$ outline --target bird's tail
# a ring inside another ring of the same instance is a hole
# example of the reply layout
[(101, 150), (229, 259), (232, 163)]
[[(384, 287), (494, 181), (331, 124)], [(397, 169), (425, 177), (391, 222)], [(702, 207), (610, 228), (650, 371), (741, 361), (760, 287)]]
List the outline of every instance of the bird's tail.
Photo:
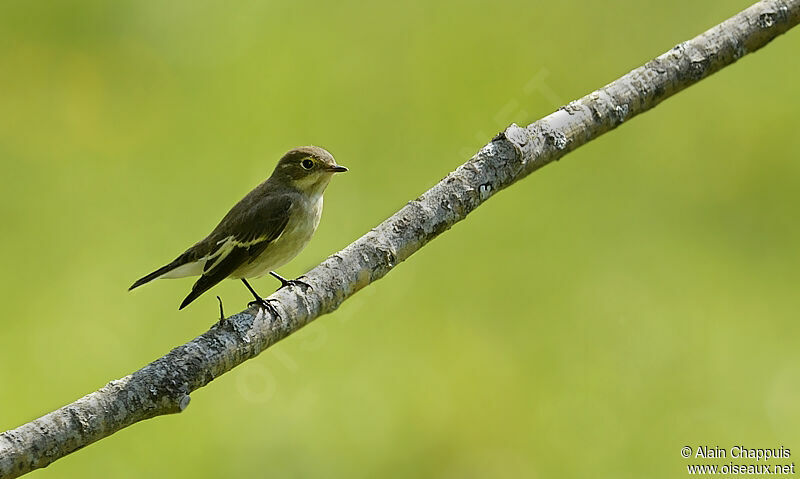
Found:
[(187, 306), (196, 299), (202, 294), (220, 281), (219, 279), (210, 278), (206, 276), (201, 276), (198, 280), (193, 286), (191, 291), (187, 297), (183, 301), (179, 307), (179, 310), (181, 310)]
[(183, 255), (170, 263), (145, 276), (141, 278), (136, 281), (130, 286), (129, 291), (134, 289), (153, 280), (182, 265), (186, 261), (183, 261)]

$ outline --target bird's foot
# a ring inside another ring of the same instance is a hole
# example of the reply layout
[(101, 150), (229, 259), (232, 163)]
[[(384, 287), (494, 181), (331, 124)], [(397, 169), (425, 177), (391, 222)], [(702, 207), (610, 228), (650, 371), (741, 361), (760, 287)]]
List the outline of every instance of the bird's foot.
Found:
[(288, 286), (292, 286), (301, 287), (304, 289), (313, 289), (311, 285), (303, 281), (299, 280), (287, 280), (282, 284), (281, 288)]
[(270, 274), (281, 282), (281, 287), (278, 289), (290, 286), (294, 286), (301, 287), (304, 289), (314, 289), (311, 285), (305, 282), (298, 279), (291, 280), (284, 278), (273, 271), (270, 271)]
[(264, 309), (270, 312), (271, 315), (276, 318), (279, 318), (280, 316), (276, 308), (270, 303), (277, 300), (266, 299), (262, 298), (258, 298), (257, 300), (249, 302), (247, 307), (252, 307), (256, 306)]

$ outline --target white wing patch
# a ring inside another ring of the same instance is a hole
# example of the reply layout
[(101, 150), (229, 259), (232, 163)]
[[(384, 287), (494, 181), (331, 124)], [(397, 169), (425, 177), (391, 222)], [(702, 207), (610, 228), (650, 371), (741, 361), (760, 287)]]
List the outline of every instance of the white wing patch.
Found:
[[(257, 239), (247, 242), (237, 242), (233, 236), (229, 236), (216, 243), (221, 246), (212, 253), (194, 262), (182, 265), (158, 277), (158, 279), (171, 279), (202, 275), (204, 271), (212, 269), (230, 253), (234, 247), (245, 247), (245, 248), (264, 240), (262, 239)], [(214, 261), (211, 265), (207, 267), (206, 266), (209, 261)]]
[[(205, 271), (209, 271), (219, 264), (231, 251), (236, 245), (233, 236), (228, 236), (228, 237), (218, 242), (217, 244), (222, 243), (220, 247), (213, 253), (206, 258), (203, 270)], [(209, 266), (208, 261), (214, 261)]]
[[(216, 244), (221, 245), (214, 253), (203, 259), (203, 269), (197, 274), (202, 274), (203, 271), (209, 271), (216, 267), (223, 259), (227, 257), (234, 248), (238, 247), (243, 248), (247, 248), (261, 242), (265, 241), (264, 237), (257, 238), (250, 241), (243, 242), (236, 240), (234, 236), (229, 236), (219, 241)], [(283, 232), (271, 242), (273, 243), (277, 241), (283, 233)], [(211, 265), (207, 267), (205, 266), (208, 261), (214, 261)]]
[(247, 248), (253, 245), (264, 241), (265, 237), (260, 237), (252, 240), (248, 242), (237, 241), (233, 236), (229, 236), (217, 242), (218, 246), (220, 244), (226, 243), (220, 248), (208, 257), (213, 257), (217, 255), (224, 248), (228, 246), (227, 243), (231, 243), (236, 246)]

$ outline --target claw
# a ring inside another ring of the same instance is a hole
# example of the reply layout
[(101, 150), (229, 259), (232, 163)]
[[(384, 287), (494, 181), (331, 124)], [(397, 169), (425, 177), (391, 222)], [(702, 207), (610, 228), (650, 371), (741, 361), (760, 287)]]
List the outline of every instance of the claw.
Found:
[(268, 272), (281, 282), (281, 288), (289, 286), (295, 286), (312, 289), (314, 288), (311, 285), (303, 281), (299, 280), (289, 280), (281, 276), (273, 271)]
[(280, 315), (277, 310), (274, 306), (270, 303), (275, 300), (260, 298), (259, 300), (252, 301), (248, 303), (248, 307), (258, 306), (259, 307), (265, 309), (270, 312), (271, 315), (276, 318), (280, 318)]

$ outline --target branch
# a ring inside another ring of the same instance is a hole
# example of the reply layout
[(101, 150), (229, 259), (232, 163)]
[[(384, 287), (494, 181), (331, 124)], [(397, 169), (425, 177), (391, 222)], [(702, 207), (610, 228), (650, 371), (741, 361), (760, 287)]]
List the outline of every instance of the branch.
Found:
[(19, 428), (0, 434), (0, 478), (13, 478), (43, 466), (141, 420), (184, 410), (188, 406), (191, 393), (324, 314), (334, 311), (341, 303), (362, 288), (386, 275), (390, 270), (467, 215), (495, 193), (660, 102), (761, 47), (800, 22), (800, 0), (764, 0), (689, 41), (683, 43), (610, 84), (562, 108), (525, 128), (511, 125), (454, 172), (365, 235), (306, 274), (303, 279), (312, 289), (283, 288), (271, 296), (281, 316), (275, 317), (253, 308), (231, 316), (223, 327), (215, 325), (209, 331), (128, 376), (108, 383), (105, 387)]

